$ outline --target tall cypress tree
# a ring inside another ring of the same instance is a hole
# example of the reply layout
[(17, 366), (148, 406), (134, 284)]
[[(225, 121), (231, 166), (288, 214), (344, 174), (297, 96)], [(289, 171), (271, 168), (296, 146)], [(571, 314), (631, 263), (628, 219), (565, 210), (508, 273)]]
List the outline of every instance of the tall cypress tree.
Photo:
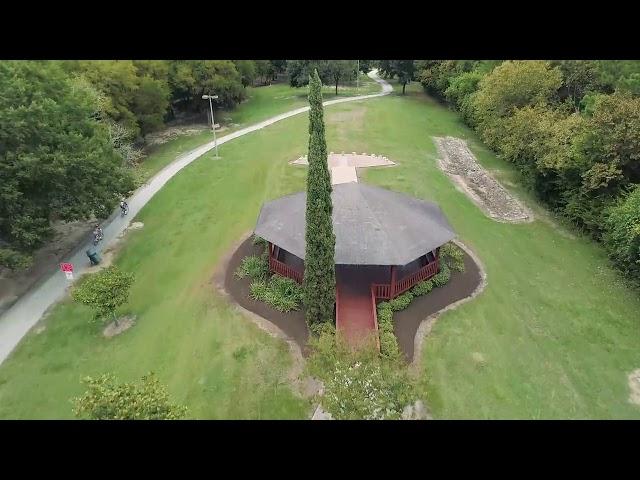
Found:
[(306, 239), (304, 285), (304, 301), (307, 324), (311, 325), (332, 320), (335, 297), (335, 236), (333, 232), (332, 219), (331, 180), (328, 167), (322, 102), (321, 83), (317, 70), (310, 76), (309, 91), (310, 110), (307, 189), (306, 202)]

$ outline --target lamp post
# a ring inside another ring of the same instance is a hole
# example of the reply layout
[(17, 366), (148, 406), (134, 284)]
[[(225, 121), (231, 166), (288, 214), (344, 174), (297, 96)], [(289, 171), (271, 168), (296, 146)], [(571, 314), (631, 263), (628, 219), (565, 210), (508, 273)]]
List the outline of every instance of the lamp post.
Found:
[(212, 99), (218, 99), (218, 95), (208, 95), (204, 94), (206, 95), (202, 95), (202, 99), (208, 99), (210, 104), (211, 117), (213, 134), (214, 136), (214, 141), (216, 152), (216, 157), (218, 157), (218, 149), (216, 136), (214, 115), (212, 105)]
[(357, 82), (356, 93), (359, 93), (359, 60), (357, 60), (357, 64), (356, 77)]

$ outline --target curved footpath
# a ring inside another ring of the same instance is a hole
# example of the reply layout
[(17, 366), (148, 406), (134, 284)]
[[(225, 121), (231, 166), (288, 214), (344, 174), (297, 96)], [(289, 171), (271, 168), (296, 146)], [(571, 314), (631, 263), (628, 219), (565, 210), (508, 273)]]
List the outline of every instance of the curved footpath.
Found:
[[(63, 274), (58, 270), (45, 279), (39, 282), (0, 317), (0, 364), (4, 361), (24, 336), (38, 321), (48, 308), (64, 297), (72, 281), (66, 280)], [(128, 217), (121, 217), (118, 209), (108, 220), (103, 223), (104, 239), (97, 248), (99, 254), (115, 242), (128, 226), (130, 222), (149, 200), (163, 187), (165, 183), (185, 167), (215, 147), (212, 141), (177, 158), (157, 174), (146, 184), (137, 190), (128, 201), (130, 209)], [(278, 115), (220, 138), (217, 142), (220, 145), (239, 137), (264, 128), (277, 122), (308, 111), (309, 107), (307, 106)], [(368, 75), (382, 86), (382, 91), (377, 94), (349, 97), (323, 102), (324, 106), (385, 96), (393, 91), (392, 85), (377, 76), (377, 72), (373, 71)], [(75, 253), (65, 261), (74, 264), (74, 276), (78, 277), (89, 269), (89, 262), (85, 252), (89, 248), (93, 246), (90, 242), (79, 247)]]

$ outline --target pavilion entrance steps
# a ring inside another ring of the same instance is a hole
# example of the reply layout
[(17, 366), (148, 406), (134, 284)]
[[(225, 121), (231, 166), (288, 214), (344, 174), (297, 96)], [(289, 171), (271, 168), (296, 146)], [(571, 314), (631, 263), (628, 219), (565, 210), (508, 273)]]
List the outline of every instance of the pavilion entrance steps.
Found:
[(365, 339), (372, 334), (377, 335), (377, 327), (375, 317), (374, 306), (371, 296), (371, 284), (377, 282), (388, 282), (389, 267), (336, 265), (336, 295), (337, 299), (336, 324), (337, 330), (343, 334), (348, 343), (355, 346), (360, 340)]

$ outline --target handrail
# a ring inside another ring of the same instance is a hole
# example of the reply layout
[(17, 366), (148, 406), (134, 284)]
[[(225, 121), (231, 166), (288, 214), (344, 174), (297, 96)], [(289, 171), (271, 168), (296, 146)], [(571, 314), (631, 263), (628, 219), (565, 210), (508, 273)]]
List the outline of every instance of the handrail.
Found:
[(373, 313), (374, 323), (374, 328), (377, 348), (380, 353), (380, 341), (378, 324), (377, 315), (376, 301), (375, 290), (372, 284), (370, 290), (371, 296)]
[(336, 331), (338, 330), (339, 326), (339, 290), (336, 284)]
[[(439, 269), (439, 258), (434, 261), (424, 266), (419, 270), (408, 275), (397, 281), (394, 294), (394, 298), (399, 295), (405, 292), (420, 282), (429, 279), (438, 273)], [(376, 298), (386, 300), (391, 299), (391, 284), (378, 284), (374, 283), (370, 286)]]
[(301, 284), (302, 284), (303, 280), (303, 273), (296, 270), (283, 262), (282, 262), (272, 257), (269, 260), (269, 267), (271, 271), (281, 275), (292, 279)]

